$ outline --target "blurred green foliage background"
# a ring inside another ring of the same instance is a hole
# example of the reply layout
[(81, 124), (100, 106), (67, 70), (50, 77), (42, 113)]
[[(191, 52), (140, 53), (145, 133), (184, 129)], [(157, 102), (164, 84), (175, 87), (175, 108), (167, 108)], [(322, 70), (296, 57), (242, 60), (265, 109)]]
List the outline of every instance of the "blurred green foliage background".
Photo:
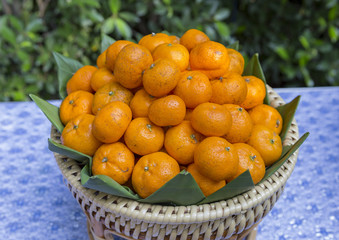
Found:
[(202, 30), (213, 40), (228, 45), (236, 41), (240, 41), (240, 51), (247, 58), (258, 51), (268, 84), (274, 87), (327, 86), (339, 85), (339, 8), (338, 0), (279, 0), (275, 1), (237, 0), (222, 1), (212, 0), (184, 0), (180, 1), (168, 0), (105, 0), (101, 1), (83, 0), (1, 0), (0, 15), (0, 101), (16, 101), (27, 100), (29, 93), (37, 94), (46, 99), (58, 99), (57, 86), (57, 71), (55, 62), (52, 56), (52, 51), (76, 59), (84, 64), (94, 64), (99, 53), (102, 34), (106, 34), (115, 39), (126, 39), (137, 41), (144, 35), (154, 32), (166, 32), (180, 37), (187, 29), (194, 28)]

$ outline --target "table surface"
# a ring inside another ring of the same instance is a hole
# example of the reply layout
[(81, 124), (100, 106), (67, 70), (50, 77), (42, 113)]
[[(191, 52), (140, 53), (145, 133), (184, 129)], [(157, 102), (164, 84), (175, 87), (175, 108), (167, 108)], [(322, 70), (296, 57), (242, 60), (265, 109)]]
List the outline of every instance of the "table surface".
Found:
[[(33, 102), (6, 102), (0, 104), (0, 236), (6, 239), (46, 239), (83, 240), (88, 239), (86, 224), (86, 218), (78, 204), (64, 184), (62, 176), (52, 154), (47, 147), (47, 142), (50, 132), (50, 123)], [(295, 169), (287, 183), (284, 192), (272, 210), (263, 220), (259, 226), (257, 239), (339, 239), (339, 150), (339, 87), (320, 87), (316, 88), (303, 88), (275, 89), (286, 102), (301, 94), (301, 101), (296, 113), (296, 118), (299, 128), (300, 136), (306, 132), (310, 132), (310, 136), (300, 148), (298, 160)], [(60, 101), (51, 101), (56, 105)]]

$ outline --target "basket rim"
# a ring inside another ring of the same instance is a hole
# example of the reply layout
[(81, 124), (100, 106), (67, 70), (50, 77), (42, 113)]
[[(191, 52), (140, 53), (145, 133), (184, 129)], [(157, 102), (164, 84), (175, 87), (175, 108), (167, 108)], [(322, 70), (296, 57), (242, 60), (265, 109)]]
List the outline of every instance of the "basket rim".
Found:
[[(267, 179), (253, 188), (246, 192), (229, 199), (207, 204), (183, 206), (168, 206), (144, 203), (137, 202), (137, 201), (116, 196), (83, 187), (80, 180), (80, 173), (81, 169), (76, 161), (56, 153), (54, 155), (62, 174), (67, 181), (71, 190), (77, 197), (82, 199), (81, 205), (88, 205), (91, 211), (100, 211), (104, 215), (107, 213), (124, 216), (125, 218), (138, 220), (152, 223), (169, 224), (167, 223), (178, 224), (186, 223), (189, 224), (201, 222), (212, 221), (234, 215), (244, 214), (248, 210), (262, 203), (273, 196), (279, 189), (283, 189), (286, 182), (292, 173), (296, 164), (298, 153), (297, 149), (278, 170)], [(283, 146), (293, 144), (297, 141), (299, 135), (298, 126), (294, 118), (283, 143)], [(285, 103), (283, 99), (267, 84), (267, 91), (272, 106), (276, 107)], [(51, 136), (53, 140), (58, 141), (56, 128), (52, 125)]]

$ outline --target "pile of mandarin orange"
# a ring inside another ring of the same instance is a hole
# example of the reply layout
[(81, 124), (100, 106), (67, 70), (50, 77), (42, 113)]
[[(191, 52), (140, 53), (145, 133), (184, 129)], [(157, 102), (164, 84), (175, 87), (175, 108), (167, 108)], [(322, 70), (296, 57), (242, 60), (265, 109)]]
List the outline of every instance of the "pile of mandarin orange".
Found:
[(62, 144), (83, 153), (93, 157), (92, 175), (107, 175), (120, 184), (129, 186), (142, 198), (148, 197), (184, 169), (191, 173), (206, 197), (221, 188), (248, 169), (255, 184), (264, 177), (266, 167), (278, 160), (282, 152), (282, 144), (279, 136), (282, 126), (282, 118), (276, 109), (263, 103), (266, 92), (264, 82), (254, 76), (243, 76), (244, 58), (239, 52), (209, 39), (207, 35), (197, 29), (190, 29), (179, 38), (162, 33), (145, 35), (137, 44), (126, 40), (119, 40), (110, 45), (97, 59), (96, 66), (83, 66), (67, 81), (67, 95), (60, 107), (60, 118), (65, 126), (61, 138)]

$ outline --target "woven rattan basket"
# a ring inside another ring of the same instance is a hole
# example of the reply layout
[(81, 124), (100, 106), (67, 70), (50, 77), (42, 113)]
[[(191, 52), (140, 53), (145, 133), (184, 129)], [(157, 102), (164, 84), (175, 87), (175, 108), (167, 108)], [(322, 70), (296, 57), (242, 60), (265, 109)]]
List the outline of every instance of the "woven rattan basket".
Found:
[[(243, 239), (247, 237), (253, 239), (252, 231), (257, 225), (270, 211), (282, 193), (286, 182), (293, 170), (297, 160), (297, 150), (272, 176), (252, 189), (231, 199), (208, 204), (176, 207), (146, 204), (85, 188), (80, 183), (80, 173), (81, 169), (76, 161), (56, 153), (54, 154), (58, 165), (72, 194), (77, 201), (88, 218), (88, 232), (91, 239), (114, 239), (114, 235), (129, 239), (190, 239), (194, 240), (201, 239)], [(283, 144), (287, 145), (294, 144), (299, 137), (298, 128), (294, 118)], [(271, 103), (274, 107), (284, 104), (280, 96), (268, 86), (268, 92)], [(54, 127), (52, 127), (51, 136), (56, 142), (60, 142), (60, 135)]]

